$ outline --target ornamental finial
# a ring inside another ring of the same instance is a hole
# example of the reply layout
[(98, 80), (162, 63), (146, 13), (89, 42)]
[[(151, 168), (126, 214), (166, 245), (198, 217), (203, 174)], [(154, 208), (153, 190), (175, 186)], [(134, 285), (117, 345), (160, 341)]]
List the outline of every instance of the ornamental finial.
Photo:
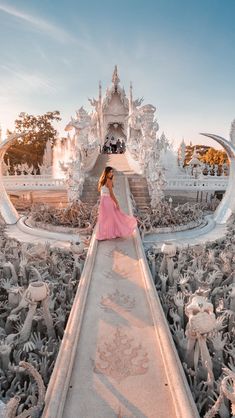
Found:
[(118, 74), (117, 65), (115, 65), (113, 74), (112, 79), (112, 83), (113, 81), (114, 86), (117, 86), (120, 81)]

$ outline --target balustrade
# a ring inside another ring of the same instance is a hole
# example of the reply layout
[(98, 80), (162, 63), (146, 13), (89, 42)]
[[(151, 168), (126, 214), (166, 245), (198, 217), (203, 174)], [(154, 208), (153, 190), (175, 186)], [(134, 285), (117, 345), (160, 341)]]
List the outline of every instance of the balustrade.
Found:
[[(25, 189), (23, 190), (46, 189), (66, 189), (66, 184), (65, 179), (58, 179), (54, 178), (50, 175), (10, 175), (6, 176), (3, 176), (3, 183), (7, 190), (18, 190)], [(166, 177), (167, 184), (165, 190), (226, 190), (228, 183), (229, 176), (206, 176), (206, 175), (199, 178), (195, 178), (190, 176)]]

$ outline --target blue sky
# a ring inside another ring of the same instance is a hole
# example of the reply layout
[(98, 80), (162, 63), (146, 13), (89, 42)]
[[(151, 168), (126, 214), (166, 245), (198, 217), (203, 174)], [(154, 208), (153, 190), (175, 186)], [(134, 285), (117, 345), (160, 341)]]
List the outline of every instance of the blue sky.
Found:
[(151, 103), (157, 107), (157, 118), (160, 125), (160, 131), (164, 131), (169, 138), (179, 144), (183, 136), (186, 142), (209, 142), (200, 136), (198, 132), (207, 132), (216, 133), (228, 137), (231, 122), (235, 117), (235, 0), (118, 0), (82, 1), (16, 0), (0, 1), (0, 122), (5, 132), (6, 127), (12, 128), (15, 119), (21, 111), (37, 114), (51, 110), (61, 110), (62, 121), (58, 128), (62, 134), (66, 123), (82, 104), (89, 110), (87, 98), (97, 96), (98, 80), (102, 81), (104, 92), (110, 82), (114, 65), (118, 65), (121, 82), (128, 93), (130, 79), (133, 83), (135, 97), (145, 97), (145, 103)]

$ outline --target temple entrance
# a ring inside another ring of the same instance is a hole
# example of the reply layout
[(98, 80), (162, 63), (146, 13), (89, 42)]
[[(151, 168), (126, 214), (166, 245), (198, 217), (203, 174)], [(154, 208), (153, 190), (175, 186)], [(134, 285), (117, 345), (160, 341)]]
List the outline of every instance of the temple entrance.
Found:
[(115, 154), (120, 154), (125, 152), (126, 148), (126, 136), (124, 133), (124, 125), (121, 123), (109, 123), (108, 126), (107, 133), (105, 137), (102, 153)]

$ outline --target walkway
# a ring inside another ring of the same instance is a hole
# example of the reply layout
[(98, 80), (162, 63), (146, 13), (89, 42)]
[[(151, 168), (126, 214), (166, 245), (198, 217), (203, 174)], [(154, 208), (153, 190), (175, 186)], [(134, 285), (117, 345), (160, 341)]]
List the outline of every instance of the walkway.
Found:
[[(128, 239), (118, 239), (111, 241), (97, 242), (93, 236), (80, 283), (67, 326), (60, 351), (47, 392), (43, 418), (69, 418), (73, 417), (84, 418), (182, 418), (199, 417), (187, 385), (181, 365), (175, 351), (172, 339), (159, 301), (153, 285), (145, 258), (138, 231), (134, 236)], [(116, 194), (122, 207), (127, 213), (131, 210), (127, 192), (128, 186), (124, 175), (118, 174), (115, 179)], [(99, 160), (94, 171), (99, 172)]]

